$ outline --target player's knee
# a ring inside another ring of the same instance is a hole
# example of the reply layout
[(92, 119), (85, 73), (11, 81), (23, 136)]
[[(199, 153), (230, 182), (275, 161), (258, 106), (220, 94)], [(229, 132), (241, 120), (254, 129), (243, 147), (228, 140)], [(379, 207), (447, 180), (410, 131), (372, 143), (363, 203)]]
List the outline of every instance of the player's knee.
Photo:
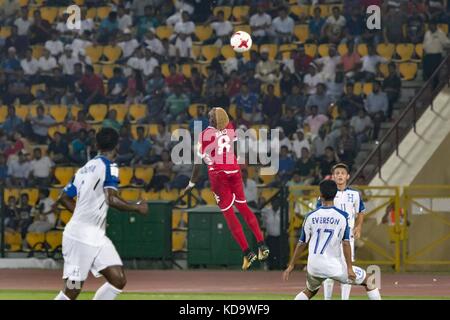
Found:
[(116, 288), (120, 290), (121, 290), (126, 286), (127, 280), (125, 274), (122, 272), (118, 273), (111, 279), (111, 280), (110, 284)]

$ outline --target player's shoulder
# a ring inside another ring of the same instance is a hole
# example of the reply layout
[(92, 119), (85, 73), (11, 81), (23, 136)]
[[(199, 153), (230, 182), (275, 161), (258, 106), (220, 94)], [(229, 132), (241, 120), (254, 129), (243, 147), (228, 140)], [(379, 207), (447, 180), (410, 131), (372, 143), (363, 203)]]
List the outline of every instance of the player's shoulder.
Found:
[(339, 214), (343, 216), (343, 217), (347, 219), (349, 215), (348, 214), (348, 213), (334, 206), (331, 208), (335, 210), (333, 211), (335, 211)]
[(312, 211), (305, 215), (304, 221), (305, 221), (310, 217), (315, 214), (316, 214), (322, 210), (322, 207), (321, 207), (319, 208), (318, 208)]
[(361, 191), (355, 188), (351, 187), (348, 187), (344, 190), (348, 193), (351, 193), (359, 195), (361, 194)]

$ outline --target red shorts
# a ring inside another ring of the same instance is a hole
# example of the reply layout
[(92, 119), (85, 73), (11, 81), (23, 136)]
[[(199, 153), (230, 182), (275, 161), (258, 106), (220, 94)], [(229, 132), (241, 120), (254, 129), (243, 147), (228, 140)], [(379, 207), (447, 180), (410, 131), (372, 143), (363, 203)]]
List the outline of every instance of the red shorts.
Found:
[(217, 203), (219, 207), (222, 211), (228, 210), (236, 202), (241, 203), (245, 203), (246, 201), (241, 173), (240, 170), (235, 170), (238, 172), (232, 171), (208, 171), (211, 186), (211, 190), (214, 194)]

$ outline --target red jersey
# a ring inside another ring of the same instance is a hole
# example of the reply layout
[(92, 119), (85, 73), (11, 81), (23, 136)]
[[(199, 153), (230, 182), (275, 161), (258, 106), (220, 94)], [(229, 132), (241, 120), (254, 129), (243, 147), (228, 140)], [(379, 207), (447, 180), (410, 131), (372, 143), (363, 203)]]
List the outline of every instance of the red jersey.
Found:
[(230, 122), (223, 131), (210, 126), (200, 133), (198, 144), (198, 152), (208, 166), (208, 171), (231, 171), (240, 170), (234, 151), (234, 142), (238, 140), (233, 126)]

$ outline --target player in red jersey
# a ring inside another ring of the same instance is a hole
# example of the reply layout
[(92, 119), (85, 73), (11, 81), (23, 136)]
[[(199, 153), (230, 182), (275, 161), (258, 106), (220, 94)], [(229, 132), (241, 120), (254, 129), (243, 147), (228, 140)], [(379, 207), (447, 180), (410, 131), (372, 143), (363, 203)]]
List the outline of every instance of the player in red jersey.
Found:
[[(223, 213), (230, 231), (242, 250), (244, 255), (242, 269), (247, 270), (256, 259), (263, 260), (267, 259), (270, 251), (264, 242), (264, 238), (257, 219), (255, 215), (248, 206), (246, 202), (240, 168), (237, 161), (234, 151), (234, 144), (237, 140), (234, 129), (225, 110), (221, 108), (214, 108), (208, 113), (210, 126), (203, 131), (199, 137), (197, 155), (201, 157), (208, 166), (208, 174), (212, 191), (219, 207)], [(258, 256), (250, 249), (241, 225), (233, 209), (233, 205), (237, 208), (252, 231), (258, 243)], [(189, 184), (184, 191), (184, 194), (191, 190), (197, 182), (200, 170), (200, 164), (195, 164)]]

